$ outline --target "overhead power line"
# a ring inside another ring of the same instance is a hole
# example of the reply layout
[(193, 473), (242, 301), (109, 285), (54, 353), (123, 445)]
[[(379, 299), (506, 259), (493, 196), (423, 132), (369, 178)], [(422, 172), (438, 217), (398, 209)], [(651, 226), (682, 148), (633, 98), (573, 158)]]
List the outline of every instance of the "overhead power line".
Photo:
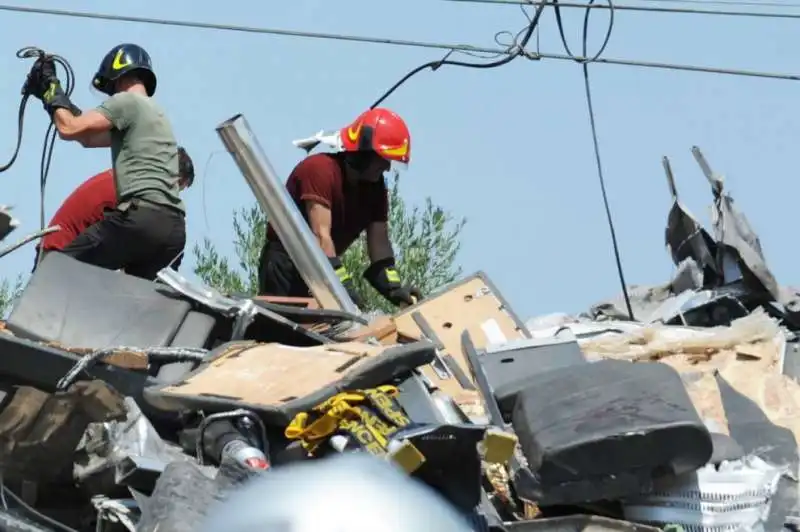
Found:
[(508, 51), (498, 48), (474, 46), (463, 44), (452, 44), (357, 36), (340, 34), (303, 31), (258, 27), (174, 20), (98, 13), (38, 8), (0, 4), (0, 11), (47, 15), (124, 22), (213, 30), (275, 35), (282, 36), (383, 44), (400, 46), (462, 51), (491, 54), (506, 53)]
[[(357, 42), (464, 52), (480, 53), (497, 56), (511, 54), (509, 48), (475, 46), (471, 45), (382, 38), (339, 34), (232, 25), (117, 15), (99, 13), (26, 7), (0, 4), (0, 11), (103, 20), (222, 31), (227, 31), (329, 40)], [(798, 81), (800, 76), (795, 74), (767, 72), (739, 69), (731, 69), (681, 64), (644, 61), (603, 57), (593, 62), (635, 67), (683, 71)], [(573, 61), (582, 59), (563, 54), (540, 53), (529, 51), (524, 54), (530, 59), (535, 60), (549, 59), (554, 60)]]
[[(596, 63), (657, 69), (685, 71), (703, 73), (775, 79), (794, 81), (800, 81), (800, 74), (764, 72), (740, 69), (730, 69), (692, 65), (655, 62), (609, 58), (598, 58), (591, 61)], [(530, 53), (533, 59), (544, 59), (578, 61), (588, 61), (592, 58), (580, 56), (572, 56), (564, 54), (536, 53)]]
[[(731, 16), (761, 18), (790, 19), (800, 19), (800, 13), (781, 13), (775, 12), (741, 11), (664, 7), (640, 5), (619, 5), (615, 3), (613, 7), (615, 11), (627, 11), (657, 13), (724, 16)], [(549, 2), (518, 0), (443, 0), (448, 2), (481, 4), (534, 6)], [(559, 2), (559, 6), (563, 8), (577, 8), (586, 9), (587, 3)], [(588, 7), (592, 9), (607, 10), (611, 8), (608, 4), (593, 4)]]
[(705, 5), (714, 6), (712, 5), (727, 6), (753, 7), (762, 8), (800, 8), (800, 3), (796, 2), (777, 2), (738, 0), (637, 0), (646, 3), (665, 3), (682, 4)]

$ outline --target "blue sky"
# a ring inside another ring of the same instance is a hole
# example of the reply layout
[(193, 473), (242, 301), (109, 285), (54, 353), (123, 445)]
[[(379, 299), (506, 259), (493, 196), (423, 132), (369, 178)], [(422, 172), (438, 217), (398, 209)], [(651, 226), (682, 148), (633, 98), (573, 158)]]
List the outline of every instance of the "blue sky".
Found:
[[(413, 135), (414, 161), (403, 177), (402, 192), (409, 203), (421, 203), (427, 195), (458, 216), (467, 216), (460, 261), (466, 273), (485, 270), (522, 317), (557, 311), (577, 312), (619, 290), (595, 169), (580, 67), (570, 62), (521, 60), (489, 71), (449, 68), (416, 76), (385, 103), (407, 120)], [(231, 211), (255, 201), (227, 153), (214, 155), (206, 173), (206, 159), (223, 148), (213, 128), (236, 113), (244, 113), (279, 172), (285, 176), (304, 154), (292, 146), (291, 140), (346, 124), (409, 69), (440, 56), (434, 50), (0, 12), (0, 90), (5, 97), (0, 113), (0, 158), (6, 159), (13, 148), (19, 88), (31, 63), (15, 59), (15, 50), (33, 44), (69, 58), (78, 78), (73, 100), (84, 109), (100, 103), (88, 84), (104, 52), (119, 42), (138, 42), (152, 54), (159, 78), (158, 99), (168, 111), (180, 140), (194, 157), (199, 177), (187, 195), (189, 246), (208, 235), (225, 253), (232, 253)], [(761, 236), (769, 264), (782, 284), (799, 283), (791, 220), (800, 192), (797, 146), (800, 136), (795, 82), (600, 65), (591, 67), (596, 111), (607, 184), (628, 283), (643, 284), (666, 281), (673, 268), (662, 241), (669, 200), (660, 157), (670, 155), (682, 198), (699, 218), (707, 220), (710, 192), (689, 150), (699, 144), (714, 167), (726, 175), (730, 190)], [(324, 2), (319, 0), (202, 2), (183, 0), (113, 3), (97, 0), (40, 0), (19, 5), (222, 23), (492, 46), (495, 32), (520, 29), (525, 22), (517, 6), (470, 5), (433, 0)], [(790, 72), (800, 71), (796, 49), (797, 21), (618, 12), (615, 30), (605, 56)], [(23, 223), (15, 238), (38, 228), (38, 166), (46, 115), (36, 101), (30, 104), (23, 149), (16, 167), (0, 176), (4, 183), (1, 203), (12, 204)], [(110, 166), (108, 150), (86, 150), (75, 144), (58, 142), (46, 200), (48, 219), (66, 195), (86, 178)], [(31, 270), (33, 245), (4, 258), (0, 275), (11, 276)], [(542, 19), (541, 51), (562, 53), (552, 12)], [(572, 50), (580, 50), (580, 11), (565, 10)], [(599, 40), (606, 26), (603, 13), (593, 17), (593, 35)], [(182, 269), (187, 274), (194, 261), (190, 258)]]

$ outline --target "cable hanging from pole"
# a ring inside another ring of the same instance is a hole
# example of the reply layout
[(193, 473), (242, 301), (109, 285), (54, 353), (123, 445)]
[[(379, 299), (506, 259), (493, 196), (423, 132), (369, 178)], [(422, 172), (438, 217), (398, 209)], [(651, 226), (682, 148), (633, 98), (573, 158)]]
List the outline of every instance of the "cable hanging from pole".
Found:
[[(504, 52), (505, 57), (486, 62), (472, 62), (458, 61), (447, 59), (457, 50), (449, 50), (442, 59), (426, 63), (411, 70), (385, 92), (369, 108), (376, 108), (401, 86), (413, 76), (429, 68), (434, 71), (445, 65), (479, 69), (489, 69), (498, 67), (509, 63), (518, 57), (527, 55), (526, 47), (538, 25), (542, 13), (547, 3), (540, 3), (536, 8), (533, 17), (529, 17), (522, 6), (522, 11), (528, 19), (528, 25), (513, 38), (511, 43)], [(500, 32), (495, 35), (495, 41), (498, 42), (498, 36), (505, 32)]]
[(635, 318), (625, 279), (621, 256), (612, 215), (609, 203), (601, 157), (589, 75), (588, 65), (599, 59), (609, 43), (614, 27), (614, 5), (613, 0), (606, 0), (609, 7), (609, 24), (601, 46), (593, 56), (589, 57), (588, 48), (589, 19), (592, 11), (591, 7), (595, 0), (589, 0), (584, 16), (582, 34), (582, 56), (574, 56), (566, 40), (560, 8), (558, 0), (552, 0), (560, 39), (567, 55), (580, 64), (583, 72), (585, 95), (594, 151), (596, 167), (603, 203), (608, 225), (617, 272), (629, 318), (633, 322)]

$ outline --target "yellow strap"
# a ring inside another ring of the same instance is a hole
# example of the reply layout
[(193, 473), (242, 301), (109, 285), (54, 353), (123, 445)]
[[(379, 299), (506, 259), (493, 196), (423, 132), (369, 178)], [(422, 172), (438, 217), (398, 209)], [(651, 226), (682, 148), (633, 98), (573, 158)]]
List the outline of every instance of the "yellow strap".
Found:
[[(347, 400), (349, 394), (340, 394), (322, 404), (326, 407), (321, 413), (322, 414), (309, 424), (309, 415), (305, 413), (298, 414), (285, 430), (285, 436), (290, 440), (299, 439), (310, 442), (325, 438), (335, 433), (341, 420), (352, 407)], [(320, 407), (315, 407), (315, 410)]]
[[(340, 430), (350, 433), (359, 441), (367, 441), (370, 446), (385, 447), (388, 443), (387, 437), (410, 422), (394, 399), (398, 392), (396, 387), (386, 385), (374, 389), (340, 393), (313, 408), (311, 413), (299, 413), (285, 429), (285, 438), (292, 440), (301, 440), (304, 448), (312, 452), (323, 441)], [(369, 402), (386, 419), (382, 420), (368, 409), (353, 406)], [(367, 437), (367, 433), (371, 434), (372, 438)]]
[(399, 391), (396, 387), (387, 385), (372, 389), (362, 391), (370, 400), (370, 402), (373, 406), (387, 421), (400, 428), (408, 426), (411, 422), (395, 399)]
[(388, 453), (389, 439), (399, 428), (389, 424), (368, 409), (369, 408), (356, 407), (354, 410), (358, 412), (360, 418), (354, 419), (344, 419), (340, 424), (340, 430), (349, 434), (356, 441), (370, 453), (378, 455), (385, 455)]

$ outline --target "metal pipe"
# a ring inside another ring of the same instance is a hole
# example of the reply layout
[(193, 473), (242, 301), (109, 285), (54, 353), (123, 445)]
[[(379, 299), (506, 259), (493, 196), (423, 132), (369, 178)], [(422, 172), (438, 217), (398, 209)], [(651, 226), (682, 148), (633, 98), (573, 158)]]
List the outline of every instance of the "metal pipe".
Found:
[(304, 218), (276, 173), (243, 115), (238, 114), (219, 125), (216, 130), (223, 143), (234, 159), (301, 276), (322, 308), (346, 311), (357, 315), (361, 313), (338, 278)]

